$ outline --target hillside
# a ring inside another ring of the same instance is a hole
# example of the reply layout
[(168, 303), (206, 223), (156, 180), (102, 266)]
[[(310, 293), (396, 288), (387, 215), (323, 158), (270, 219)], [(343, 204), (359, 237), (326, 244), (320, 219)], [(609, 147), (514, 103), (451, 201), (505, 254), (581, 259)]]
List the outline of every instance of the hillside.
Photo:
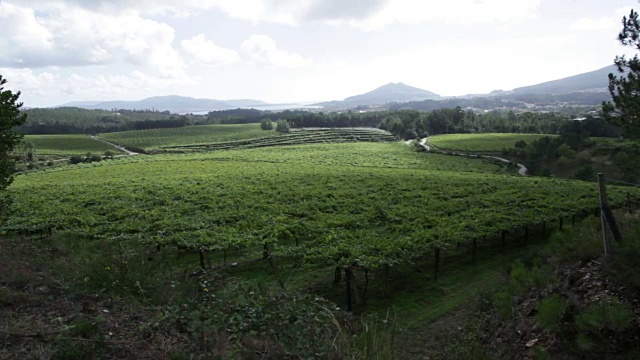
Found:
[(576, 92), (608, 92), (608, 73), (618, 73), (615, 65), (611, 65), (597, 70), (547, 82), (518, 88), (512, 90), (511, 94), (564, 94)]
[(401, 83), (391, 83), (384, 85), (366, 93), (349, 97), (341, 101), (333, 101), (316, 104), (327, 107), (349, 107), (375, 105), (382, 105), (394, 102), (407, 102), (411, 101), (434, 100), (441, 99), (440, 95), (434, 93), (430, 91), (425, 90), (410, 86), (400, 82)]
[(259, 100), (246, 99), (230, 100), (225, 101), (212, 99), (203, 99), (172, 95), (168, 96), (159, 96), (151, 97), (136, 101), (111, 101), (101, 102), (93, 101), (77, 102), (61, 105), (61, 107), (72, 106), (88, 109), (99, 109), (110, 110), (114, 109), (135, 110), (147, 110), (168, 111), (172, 113), (185, 113), (204, 112), (218, 110), (223, 110), (241, 107), (263, 106), (268, 104)]

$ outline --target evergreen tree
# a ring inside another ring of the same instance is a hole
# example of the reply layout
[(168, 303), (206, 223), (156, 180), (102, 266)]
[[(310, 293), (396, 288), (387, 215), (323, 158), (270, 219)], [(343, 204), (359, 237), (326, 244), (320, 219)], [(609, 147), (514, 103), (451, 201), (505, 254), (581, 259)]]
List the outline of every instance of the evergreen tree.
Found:
[[(627, 136), (633, 138), (640, 138), (640, 59), (637, 54), (633, 58), (629, 59), (624, 56), (616, 56), (615, 63), (619, 71), (619, 75), (609, 74), (609, 91), (614, 102), (604, 102), (602, 106), (604, 116), (610, 123), (621, 127)], [(638, 13), (632, 9), (629, 15), (622, 18), (623, 28), (618, 36), (618, 40), (624, 45), (640, 50), (640, 23), (638, 17)]]
[(17, 101), (21, 93), (19, 92), (14, 93), (3, 88), (7, 81), (0, 75), (0, 190), (4, 189), (12, 182), (15, 169), (15, 161), (10, 155), (15, 146), (19, 144), (23, 136), (11, 130), (16, 126), (23, 125), (27, 119), (27, 115), (20, 111), (22, 104)]

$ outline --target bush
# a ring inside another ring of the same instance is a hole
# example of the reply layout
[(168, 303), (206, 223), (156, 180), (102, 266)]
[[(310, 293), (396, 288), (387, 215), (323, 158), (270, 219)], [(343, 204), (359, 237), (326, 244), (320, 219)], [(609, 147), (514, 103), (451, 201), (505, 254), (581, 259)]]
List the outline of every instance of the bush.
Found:
[(280, 120), (277, 121), (276, 126), (276, 131), (281, 132), (289, 132), (290, 130), (290, 125), (288, 121), (280, 119)]
[(599, 301), (591, 304), (581, 313), (576, 317), (576, 324), (581, 331), (596, 334), (606, 330), (619, 332), (629, 328), (634, 320), (634, 314), (627, 304), (623, 303), (621, 300), (614, 296), (607, 296)]
[(261, 129), (264, 130), (273, 130), (273, 123), (269, 120), (263, 120), (260, 125)]
[(566, 301), (557, 294), (553, 294), (540, 302), (537, 307), (537, 311), (536, 320), (548, 330), (555, 330), (559, 329), (559, 324), (564, 312), (566, 305)]
[(595, 171), (591, 165), (585, 165), (579, 169), (576, 173), (574, 177), (579, 180), (588, 181), (594, 181), (596, 176)]
[(603, 253), (602, 236), (599, 228), (600, 220), (595, 217), (591, 216), (583, 220), (583, 224), (587, 224), (587, 226), (579, 226), (570, 228), (563, 231), (553, 233), (550, 239), (550, 249), (557, 261), (562, 264), (567, 263), (574, 263), (578, 261), (586, 262), (597, 258)]
[(68, 160), (69, 164), (77, 164), (82, 162), (83, 161), (83, 157), (79, 155), (74, 155)]
[(102, 156), (101, 156), (97, 154), (91, 154), (91, 156), (87, 158), (90, 160), (87, 162), (98, 162), (102, 161)]

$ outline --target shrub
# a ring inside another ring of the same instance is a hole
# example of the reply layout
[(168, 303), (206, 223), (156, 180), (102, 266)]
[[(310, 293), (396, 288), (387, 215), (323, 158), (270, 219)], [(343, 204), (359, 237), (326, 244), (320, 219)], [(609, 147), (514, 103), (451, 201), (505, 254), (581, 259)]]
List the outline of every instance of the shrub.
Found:
[(261, 129), (264, 130), (273, 130), (273, 123), (269, 120), (263, 120), (260, 125)]
[(552, 295), (543, 300), (538, 304), (537, 309), (538, 312), (535, 319), (548, 330), (555, 330), (559, 328), (559, 323), (562, 318), (566, 305), (566, 301), (557, 294), (552, 294)]
[(576, 324), (581, 331), (583, 331), (596, 334), (604, 330), (617, 331), (622, 331), (628, 328), (634, 320), (634, 315), (629, 306), (614, 296), (608, 296), (603, 298), (599, 301), (591, 304), (581, 313), (576, 317)]
[(276, 126), (276, 131), (281, 132), (289, 132), (290, 130), (290, 125), (288, 121), (280, 119), (280, 120), (277, 121)]
[(591, 165), (585, 165), (579, 169), (576, 173), (574, 177), (579, 180), (588, 181), (594, 181), (595, 179), (595, 171)]
[(83, 161), (83, 157), (79, 155), (74, 155), (68, 160), (69, 164), (77, 164), (82, 162)]

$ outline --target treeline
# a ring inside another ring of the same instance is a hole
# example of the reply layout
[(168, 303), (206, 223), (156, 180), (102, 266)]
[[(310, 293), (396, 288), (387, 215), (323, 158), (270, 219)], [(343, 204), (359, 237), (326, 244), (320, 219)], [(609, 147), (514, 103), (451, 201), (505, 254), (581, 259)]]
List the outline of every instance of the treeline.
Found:
[(162, 112), (147, 110), (143, 111), (133, 110), (93, 110), (71, 107), (64, 107), (51, 109), (39, 108), (29, 109), (24, 111), (28, 116), (28, 122), (14, 130), (26, 134), (75, 134), (79, 133), (86, 134), (159, 128), (173, 128), (186, 126), (196, 122), (196, 115), (183, 116), (172, 114), (167, 111)]
[(377, 127), (388, 131), (402, 139), (410, 139), (439, 134), (458, 133), (486, 133), (490, 132), (511, 133), (543, 133), (547, 134), (574, 133), (581, 134), (586, 133), (590, 136), (616, 136), (620, 133), (617, 128), (608, 124), (602, 119), (590, 117), (582, 121), (571, 121), (570, 117), (551, 113), (529, 112), (517, 114), (512, 112), (502, 113), (497, 111), (477, 114), (471, 110), (465, 111), (458, 107), (453, 109), (440, 109), (427, 112), (412, 110), (403, 110), (356, 113), (352, 112), (336, 113), (313, 113), (309, 112), (283, 113), (277, 114), (280, 119), (288, 120), (292, 128), (309, 127)]

